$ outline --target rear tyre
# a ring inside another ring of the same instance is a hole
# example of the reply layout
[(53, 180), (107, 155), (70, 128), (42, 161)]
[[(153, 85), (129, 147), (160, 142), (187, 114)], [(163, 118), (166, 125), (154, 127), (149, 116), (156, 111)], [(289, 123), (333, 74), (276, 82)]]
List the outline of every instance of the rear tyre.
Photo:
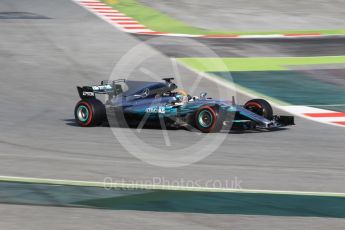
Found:
[(270, 103), (265, 100), (261, 99), (254, 99), (245, 103), (244, 107), (248, 110), (249, 110), (259, 115), (264, 117), (269, 120), (272, 120), (273, 118), (273, 110), (270, 104)]
[(221, 127), (221, 126), (218, 125), (218, 113), (216, 109), (212, 107), (208, 106), (204, 106), (200, 108), (199, 109), (195, 115), (195, 127), (199, 130), (204, 133), (219, 132)]
[(106, 115), (105, 108), (104, 104), (100, 101), (94, 98), (89, 98), (87, 99), (83, 99), (76, 104), (74, 112), (76, 122), (81, 126), (84, 127), (90, 127), (99, 125), (105, 121), (106, 119)]

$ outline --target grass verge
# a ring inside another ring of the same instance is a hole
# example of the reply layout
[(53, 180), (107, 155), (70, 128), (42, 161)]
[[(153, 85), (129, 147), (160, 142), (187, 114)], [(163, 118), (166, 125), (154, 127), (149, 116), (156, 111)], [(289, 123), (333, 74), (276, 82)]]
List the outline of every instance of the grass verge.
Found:
[(317, 65), (324, 64), (338, 64), (345, 63), (345, 56), (322, 56), (320, 57), (260, 57), (238, 58), (178, 58), (178, 62), (179, 61), (193, 69), (203, 72), (215, 72), (238, 71), (275, 71), (288, 70), (287, 66)]

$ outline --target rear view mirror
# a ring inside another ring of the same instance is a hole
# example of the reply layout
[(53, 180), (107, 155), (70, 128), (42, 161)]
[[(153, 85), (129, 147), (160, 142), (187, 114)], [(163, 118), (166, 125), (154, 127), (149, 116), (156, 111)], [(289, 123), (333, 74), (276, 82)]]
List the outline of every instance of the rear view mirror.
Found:
[(207, 92), (204, 92), (200, 93), (200, 98), (206, 98), (207, 94)]

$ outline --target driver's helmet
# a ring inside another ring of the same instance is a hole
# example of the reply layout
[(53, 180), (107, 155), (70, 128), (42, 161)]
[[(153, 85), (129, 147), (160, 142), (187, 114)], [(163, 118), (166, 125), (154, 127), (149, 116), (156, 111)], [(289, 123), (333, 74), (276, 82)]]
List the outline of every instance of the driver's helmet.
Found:
[(174, 90), (176, 100), (179, 102), (187, 102), (188, 100), (188, 94), (185, 90), (179, 89), (175, 89), (177, 90)]

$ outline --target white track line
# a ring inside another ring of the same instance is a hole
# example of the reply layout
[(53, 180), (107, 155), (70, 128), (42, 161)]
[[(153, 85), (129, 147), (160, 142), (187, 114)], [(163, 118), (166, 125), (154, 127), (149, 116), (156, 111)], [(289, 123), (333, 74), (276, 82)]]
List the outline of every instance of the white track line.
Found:
[(216, 188), (200, 187), (175, 186), (148, 184), (119, 183), (87, 181), (73, 180), (52, 179), (42, 178), (16, 177), (7, 176), (0, 176), (0, 182), (6, 182), (29, 183), (41, 184), (58, 185), (76, 186), (95, 187), (103, 188), (126, 189), (151, 190), (181, 191), (208, 192), (215, 192), (238, 193), (268, 194), (277, 195), (290, 195), (313, 196), (340, 197), (345, 197), (345, 193), (323, 192), (299, 191), (272, 190), (245, 189)]

